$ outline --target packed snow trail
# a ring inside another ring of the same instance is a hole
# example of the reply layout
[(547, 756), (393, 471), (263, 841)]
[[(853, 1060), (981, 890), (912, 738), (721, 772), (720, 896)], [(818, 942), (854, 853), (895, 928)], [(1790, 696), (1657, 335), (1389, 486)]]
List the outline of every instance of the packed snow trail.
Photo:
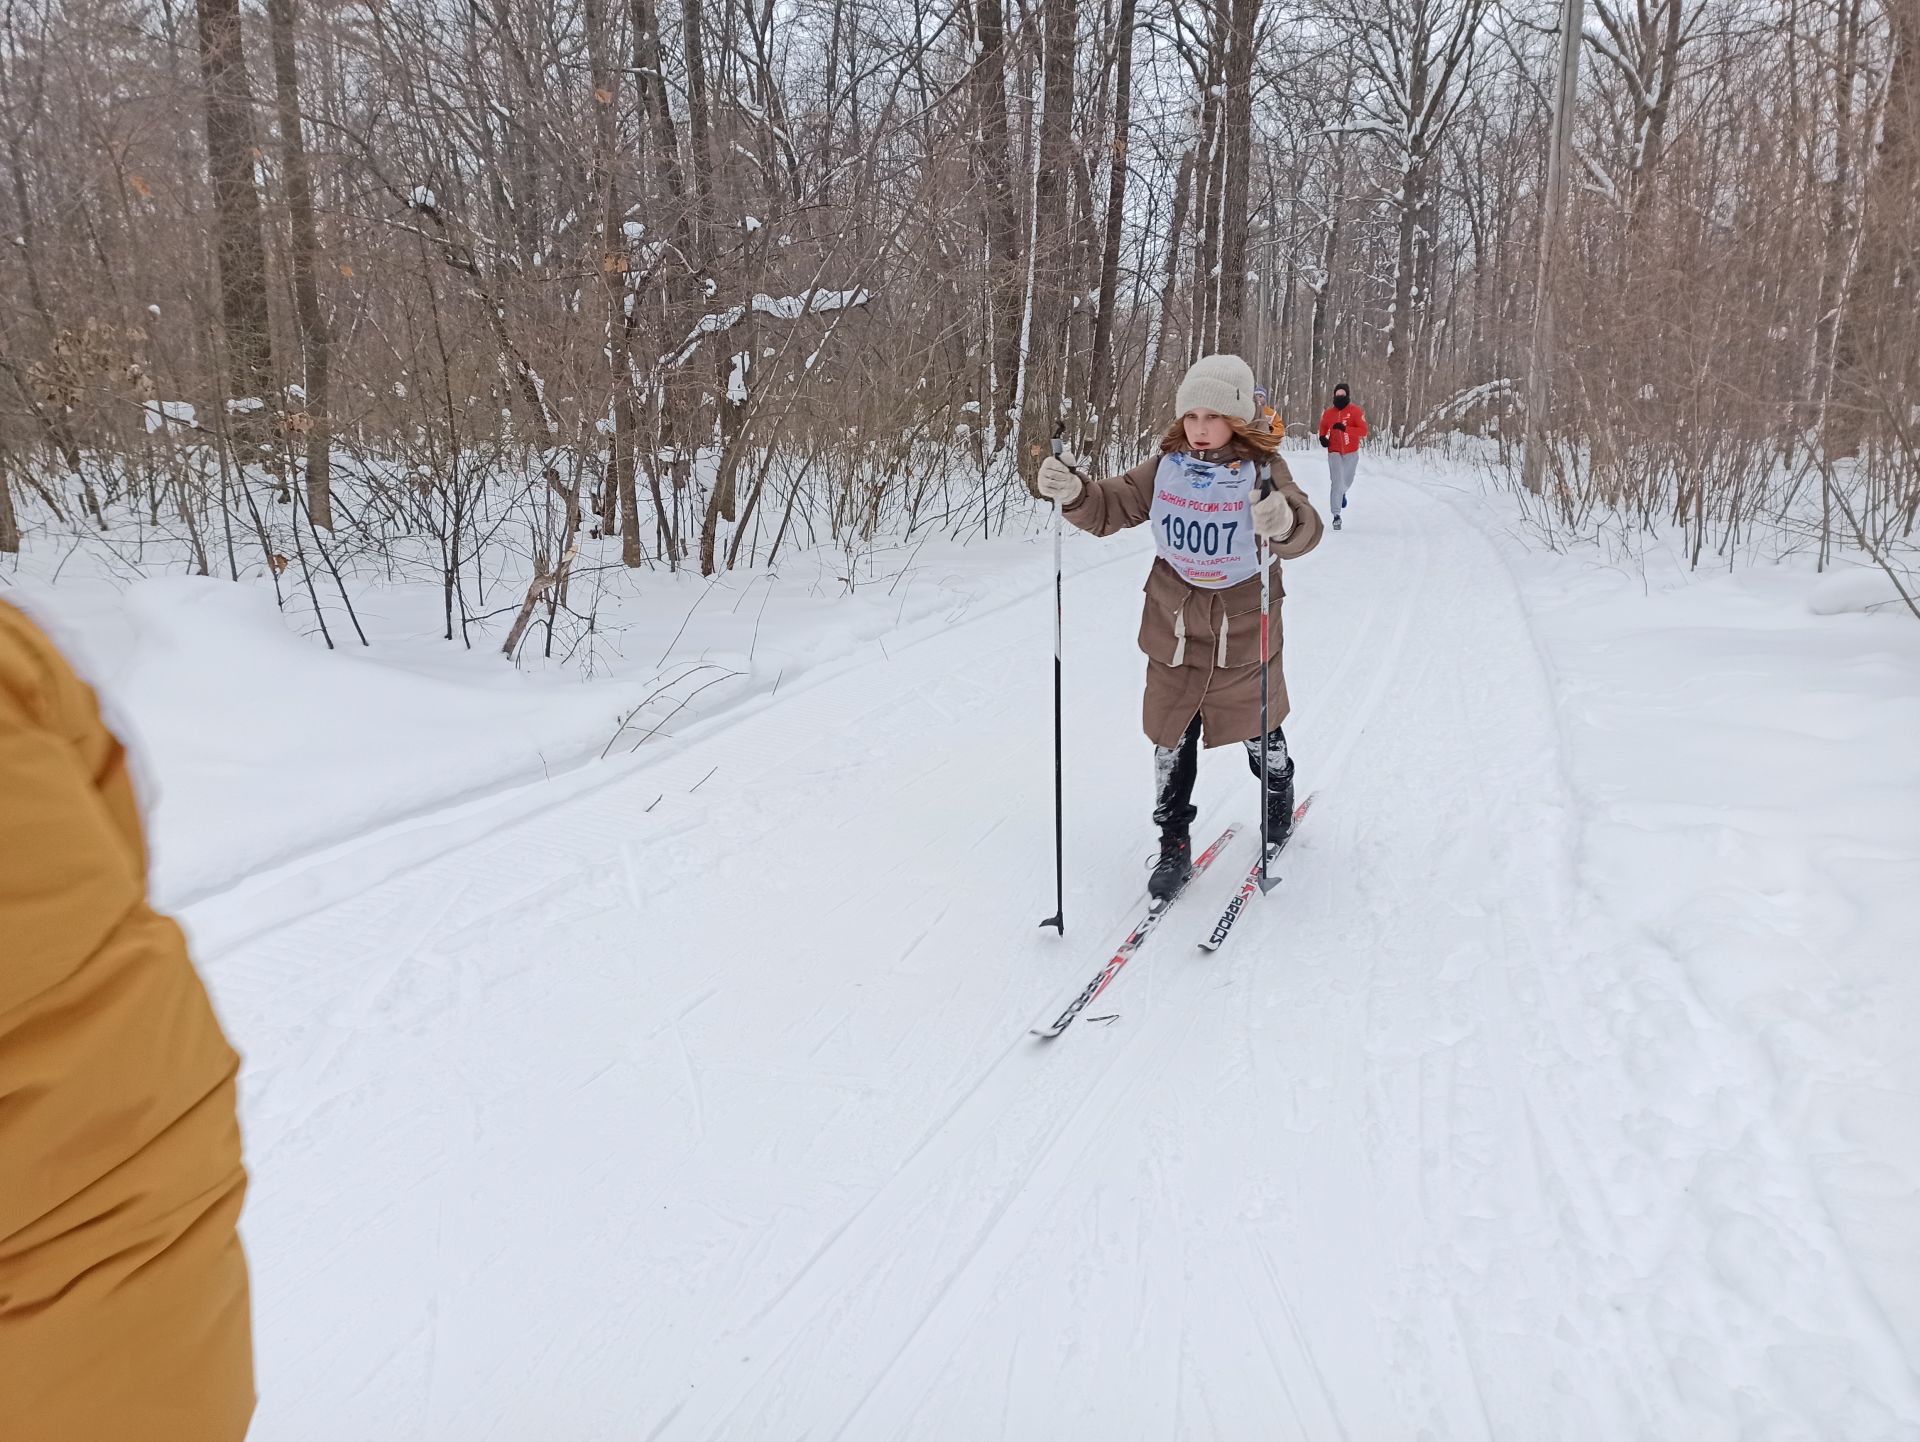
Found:
[[(1075, 575), (1066, 592), (1068, 935), (1034, 929), (1051, 902), (1050, 574), (1034, 556), (1032, 597), (775, 703), (668, 758), (213, 960), (215, 995), (241, 1048), (253, 1190), (245, 1226), (256, 1282), (262, 1440), (747, 1439), (1560, 1439), (1883, 1438), (1920, 1436), (1912, 1372), (1846, 1262), (1799, 1160), (1750, 1097), (1765, 1058), (1718, 1026), (1672, 961), (1599, 914), (1574, 884), (1576, 833), (1545, 676), (1495, 547), (1431, 496), (1373, 466), (1356, 489), (1347, 529), (1287, 570), (1288, 733), (1315, 818), (1219, 955), (1196, 949), (1250, 850), (1206, 879), (1084, 1018), (1054, 1044), (1027, 1035), (1033, 1018), (1081, 984), (1140, 904), (1150, 844), (1150, 749), (1137, 724), (1142, 661), (1133, 645), (1147, 548), (1138, 536), (1103, 543), (1118, 560)], [(1202, 757), (1199, 831), (1257, 814), (1243, 756), (1237, 747)]]

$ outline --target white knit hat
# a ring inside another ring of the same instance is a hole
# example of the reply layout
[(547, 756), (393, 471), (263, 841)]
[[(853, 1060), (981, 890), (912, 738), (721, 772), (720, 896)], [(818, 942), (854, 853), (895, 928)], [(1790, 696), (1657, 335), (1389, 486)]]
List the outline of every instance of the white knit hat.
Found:
[(1206, 409), (1250, 423), (1256, 413), (1253, 399), (1254, 375), (1248, 363), (1237, 355), (1217, 354), (1204, 357), (1191, 367), (1178, 387), (1175, 400), (1176, 414), (1183, 416), (1195, 409)]

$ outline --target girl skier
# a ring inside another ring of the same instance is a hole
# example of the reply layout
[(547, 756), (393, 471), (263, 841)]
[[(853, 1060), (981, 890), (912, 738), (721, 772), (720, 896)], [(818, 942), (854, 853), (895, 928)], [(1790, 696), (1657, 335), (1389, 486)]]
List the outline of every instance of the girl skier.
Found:
[(1352, 403), (1349, 386), (1342, 381), (1334, 388), (1332, 404), (1323, 412), (1319, 426), (1319, 442), (1329, 451), (1330, 505), (1333, 529), (1341, 529), (1343, 508), (1355, 474), (1360, 441), (1367, 435), (1367, 424), (1362, 408)]
[[(1041, 495), (1062, 504), (1064, 518), (1098, 536), (1148, 522), (1158, 554), (1147, 581), (1139, 644), (1148, 659), (1143, 715), (1145, 733), (1155, 746), (1155, 820), (1161, 847), (1148, 887), (1155, 900), (1172, 896), (1191, 872), (1190, 826), (1197, 813), (1192, 801), (1199, 748), (1243, 743), (1255, 776), (1261, 775), (1260, 581), (1254, 536), (1266, 541), (1269, 563), (1303, 556), (1321, 540), (1323, 523), (1277, 453), (1281, 437), (1255, 428), (1254, 379), (1249, 365), (1237, 355), (1205, 356), (1189, 370), (1176, 393), (1176, 419), (1160, 442), (1160, 454), (1117, 476), (1087, 484), (1057, 457), (1043, 460), (1036, 482)], [(1268, 702), (1271, 730), (1265, 738), (1269, 783), (1265, 799), (1272, 843), (1284, 843), (1294, 820), (1294, 770), (1281, 725), (1289, 711), (1282, 670), (1278, 604), (1283, 594), (1276, 568)], [(1273, 490), (1260, 499), (1255, 469), (1262, 459), (1272, 466)]]
[(1264, 387), (1256, 386), (1254, 391), (1255, 425), (1277, 436), (1284, 436), (1285, 424), (1278, 412), (1270, 403), (1269, 394)]

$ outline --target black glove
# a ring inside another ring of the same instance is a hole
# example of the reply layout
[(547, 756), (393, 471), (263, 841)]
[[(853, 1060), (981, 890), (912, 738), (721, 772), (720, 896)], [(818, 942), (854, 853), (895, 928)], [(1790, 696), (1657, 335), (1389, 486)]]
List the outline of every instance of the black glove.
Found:
[(1340, 431), (1345, 431), (1346, 428), (1344, 422), (1335, 422), (1332, 427), (1333, 430)]
[(1330, 448), (1330, 440), (1328, 436), (1322, 435), (1319, 439), (1323, 448)]

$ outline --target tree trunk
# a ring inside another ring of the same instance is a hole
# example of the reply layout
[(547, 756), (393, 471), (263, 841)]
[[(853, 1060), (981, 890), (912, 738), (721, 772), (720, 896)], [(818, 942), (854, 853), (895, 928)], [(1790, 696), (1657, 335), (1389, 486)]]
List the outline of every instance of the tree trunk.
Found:
[[(672, 343), (690, 328), (700, 301), (695, 273), (699, 263), (679, 157), (677, 133), (665, 80), (657, 17), (652, 0), (631, 0), (633, 61), (642, 101), (655, 143), (653, 149), (659, 185), (665, 191), (671, 211), (670, 232), (680, 263), (670, 269), (665, 288), (666, 307), (663, 322)], [(662, 378), (656, 456), (662, 450), (690, 442), (691, 427), (682, 415), (683, 388), (671, 370)], [(637, 507), (623, 489), (623, 555), (639, 548)], [(677, 570), (680, 557), (678, 530), (664, 513), (660, 517), (671, 567)], [(658, 506), (657, 462), (648, 468), (650, 484)]]
[(12, 190), (17, 214), (16, 248), (22, 260), (30, 303), (46, 330), (46, 340), (50, 343), (59, 332), (40, 282), (39, 249), (34, 209), (29, 199), (26, 164), (18, 129), (9, 129), (8, 151)]
[(691, 147), (694, 211), (692, 228), (698, 253), (704, 257), (711, 252), (713, 165), (709, 139), (710, 104), (701, 24), (705, 7), (691, 0), (683, 0), (683, 46), (687, 72), (687, 110)]
[(613, 423), (610, 461), (612, 502), (619, 512), (623, 565), (636, 568), (644, 563), (635, 480), (635, 421), (631, 373), (632, 348), (638, 299), (629, 285), (630, 258), (617, 182), (619, 75), (612, 63), (612, 46), (604, 0), (585, 0), (585, 15), (595, 116), (594, 186), (602, 217), (602, 253), (599, 266), (606, 303), (606, 327), (609, 361), (609, 402)]
[(664, 71), (657, 16), (652, 0), (631, 0), (633, 66), (644, 113), (653, 132), (656, 166), (665, 188), (676, 207), (675, 228), (684, 232), (688, 221), (683, 200), (685, 187), (679, 161), (677, 133), (672, 115)]
[(1167, 236), (1165, 267), (1153, 343), (1150, 347), (1141, 402), (1142, 413), (1157, 400), (1167, 350), (1166, 337), (1172, 323), (1173, 304), (1179, 287), (1182, 240), (1191, 194), (1199, 139), (1182, 153), (1177, 175)]
[(1030, 320), (1024, 388), (1027, 434), (1045, 434), (1061, 407), (1064, 387), (1063, 344), (1066, 299), (1074, 284), (1070, 256), (1069, 191), (1072, 170), (1071, 139), (1077, 0), (1044, 0), (1043, 104), (1038, 135), (1038, 166), (1034, 188), (1034, 252), (1027, 270), (1032, 291), (1028, 304)]
[[(1829, 392), (1833, 378), (1828, 370), (1836, 357), (1836, 329), (1842, 311), (1848, 264), (1853, 248), (1852, 212), (1853, 160), (1858, 136), (1853, 121), (1854, 98), (1858, 75), (1859, 41), (1862, 0), (1846, 0), (1837, 7), (1839, 33), (1835, 40), (1833, 173), (1825, 182), (1825, 224), (1818, 312), (1812, 339), (1812, 363), (1807, 368), (1802, 420), (1811, 423), (1819, 408), (1819, 397)], [(1820, 185), (1817, 170), (1808, 179)]]
[(1554, 261), (1566, 189), (1573, 111), (1576, 102), (1583, 0), (1565, 0), (1545, 203), (1540, 215), (1540, 236), (1536, 275), (1535, 316), (1525, 400), (1526, 441), (1523, 456), (1523, 482), (1530, 493), (1541, 493), (1553, 330), (1552, 290)]
[(1072, 286), (1068, 299), (1063, 377), (1064, 394), (1069, 397), (1076, 420), (1077, 445), (1084, 446), (1092, 442), (1092, 429), (1095, 423), (1089, 372), (1095, 311), (1086, 283), (1098, 274), (1097, 245), (1102, 237), (1093, 206), (1097, 180), (1083, 149), (1073, 160), (1073, 196), (1069, 263)]
[(1652, 178), (1664, 152), (1666, 127), (1680, 67), (1683, 11), (1682, 0), (1660, 0), (1663, 11), (1664, 28), (1660, 39), (1658, 79), (1647, 111), (1634, 180), (1634, 206), (1629, 225), (1637, 225)]
[(1862, 196), (1858, 261), (1847, 289), (1834, 348), (1836, 381), (1849, 387), (1849, 404), (1829, 408), (1829, 457), (1856, 453), (1869, 409), (1882, 404), (1897, 409), (1912, 405), (1914, 372), (1914, 291), (1920, 283), (1920, 23), (1909, 10), (1889, 6), (1894, 48), (1877, 147)]
[(308, 510), (313, 523), (332, 531), (330, 472), (330, 334), (318, 296), (317, 275), (320, 251), (313, 205), (311, 175), (304, 144), (296, 46), (296, 0), (267, 0), (286, 193), (291, 224), (290, 265), (305, 359), (306, 473), (305, 479)]
[(1131, 82), (1132, 48), (1137, 0), (1121, 0), (1117, 38), (1114, 122), (1103, 247), (1098, 280), (1099, 307), (1092, 343), (1089, 376), (1089, 402), (1096, 414), (1094, 453), (1103, 456), (1110, 431), (1110, 417), (1116, 398), (1112, 377), (1111, 352), (1114, 317), (1117, 309), (1118, 267), (1122, 237), (1128, 172), (1127, 155), (1131, 118)]
[[(739, 517), (737, 475), (739, 466), (744, 455), (750, 426), (742, 425), (720, 459), (712, 492), (703, 518), (700, 551), (701, 575), (711, 577), (718, 568), (717, 539), (718, 524), (723, 519), (732, 524)], [(728, 564), (731, 568), (734, 547), (729, 549)]]
[(1290, 241), (1285, 246), (1285, 269), (1282, 281), (1279, 315), (1279, 396), (1284, 397), (1280, 404), (1283, 422), (1288, 412), (1298, 415), (1298, 336), (1299, 248), (1290, 242), (1295, 230), (1291, 217), (1286, 233)]
[(227, 383), (232, 400), (260, 402), (238, 412), (239, 432), (253, 440), (266, 435), (267, 408), (273, 395), (270, 325), (267, 300), (265, 253), (254, 169), (257, 151), (238, 0), (198, 0), (198, 29), (203, 76), (209, 166), (217, 214), (217, 251), (222, 319), (228, 348)]
[(1422, 164), (1412, 150), (1408, 151), (1396, 201), (1397, 213), (1393, 297), (1387, 332), (1389, 393), (1384, 408), (1390, 431), (1399, 432), (1407, 404), (1415, 282), (1416, 232), (1420, 221)]
[(761, 0), (757, 10), (753, 0), (740, 0), (742, 15), (753, 38), (753, 98), (760, 111), (759, 124), (763, 153), (769, 181), (777, 168), (785, 176), (784, 199), (798, 201), (802, 193), (799, 160), (792, 141), (792, 125), (786, 114), (783, 92), (778, 83), (774, 46), (775, 10), (773, 0)]
[(1344, 175), (1344, 147), (1336, 141), (1332, 150), (1332, 173), (1328, 219), (1315, 281), (1310, 323), (1309, 390), (1307, 416), (1311, 417), (1323, 405), (1330, 388), (1329, 363), (1330, 316), (1333, 268), (1339, 252), (1345, 196)]
[(995, 418), (994, 435), (998, 438), (1013, 401), (1017, 383), (1022, 263), (1017, 206), (1013, 186), (1005, 75), (1006, 59), (1002, 0), (979, 0), (975, 11), (978, 57), (972, 71), (972, 94), (980, 168), (985, 184), (987, 271), (995, 394), (986, 401)]
[(18, 554), (21, 548), (21, 537), (12, 495), (7, 452), (0, 450), (0, 553)]
[(1252, 74), (1260, 0), (1231, 0), (1226, 66), (1225, 147), (1221, 207), (1221, 243), (1219, 264), (1217, 350), (1231, 353), (1241, 352), (1245, 330), (1244, 314), (1250, 213)]
[[(39, 246), (27, 184), (27, 172), (18, 129), (9, 130), (8, 143), (12, 187), (17, 213), (16, 248), (23, 262), (31, 305), (45, 329), (45, 341), (50, 347), (60, 332), (39, 281)], [(71, 471), (79, 474), (82, 462), (78, 443), (59, 408), (41, 405), (17, 368), (6, 366), (28, 406)]]
[(1209, 44), (1206, 69), (1205, 94), (1199, 132), (1198, 172), (1199, 204), (1195, 217), (1197, 250), (1192, 292), (1193, 297), (1186, 359), (1190, 362), (1213, 350), (1217, 323), (1219, 220), (1223, 147), (1220, 132), (1220, 93), (1223, 65), (1221, 29), (1215, 12), (1209, 8)]

